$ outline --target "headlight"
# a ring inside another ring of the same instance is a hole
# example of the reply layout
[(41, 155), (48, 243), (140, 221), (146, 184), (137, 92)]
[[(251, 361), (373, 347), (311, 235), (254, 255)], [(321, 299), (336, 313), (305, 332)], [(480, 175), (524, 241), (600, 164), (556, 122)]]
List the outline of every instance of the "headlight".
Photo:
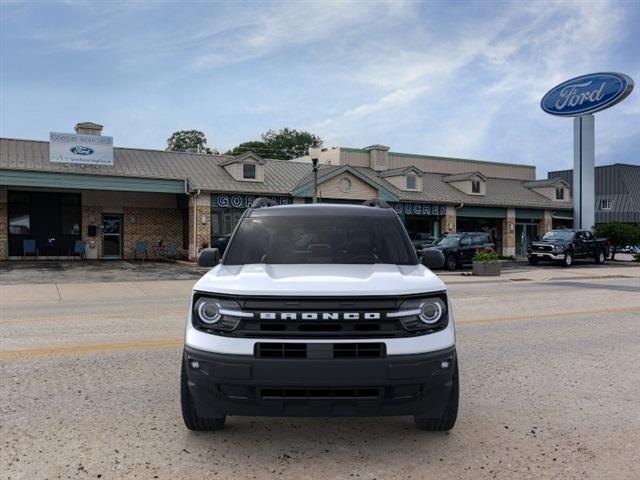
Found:
[(221, 307), (217, 300), (211, 298), (203, 297), (196, 302), (195, 308), (199, 318), (199, 320), (208, 325), (211, 325), (216, 323), (222, 318), (220, 312)]
[(401, 322), (405, 329), (413, 332), (427, 330), (434, 331), (444, 329), (448, 323), (447, 300), (445, 293), (435, 296), (423, 298), (410, 299), (403, 302), (399, 311), (388, 315), (388, 317), (397, 317)]
[(564, 250), (564, 247), (561, 245), (555, 245), (554, 247), (554, 251), (559, 252)]
[(441, 318), (444, 311), (444, 306), (443, 302), (439, 299), (429, 299), (420, 305), (421, 312), (419, 315), (420, 320), (427, 324), (431, 325), (437, 323)]
[(196, 293), (193, 304), (192, 315), (192, 324), (198, 329), (208, 331), (212, 330), (219, 331), (231, 331), (237, 328), (240, 322), (243, 317), (253, 317), (253, 313), (243, 312), (237, 302), (230, 300), (211, 297), (198, 293)]

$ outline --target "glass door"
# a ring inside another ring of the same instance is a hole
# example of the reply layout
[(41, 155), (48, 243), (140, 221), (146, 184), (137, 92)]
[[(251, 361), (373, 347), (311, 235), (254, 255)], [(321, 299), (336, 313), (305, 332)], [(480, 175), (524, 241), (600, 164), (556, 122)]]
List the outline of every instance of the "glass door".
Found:
[(107, 259), (118, 259), (122, 258), (122, 214), (102, 214), (102, 258)]
[(521, 257), (527, 255), (527, 249), (530, 242), (537, 240), (538, 234), (538, 224), (533, 223), (529, 224), (521, 223), (516, 223), (516, 255)]

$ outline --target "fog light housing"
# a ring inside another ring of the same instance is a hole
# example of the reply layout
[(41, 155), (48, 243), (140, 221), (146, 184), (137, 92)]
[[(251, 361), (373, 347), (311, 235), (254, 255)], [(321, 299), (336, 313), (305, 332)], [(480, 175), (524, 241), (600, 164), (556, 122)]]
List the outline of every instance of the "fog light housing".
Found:
[(198, 370), (200, 367), (200, 365), (198, 361), (196, 360), (190, 360), (189, 362), (190, 368), (194, 370)]

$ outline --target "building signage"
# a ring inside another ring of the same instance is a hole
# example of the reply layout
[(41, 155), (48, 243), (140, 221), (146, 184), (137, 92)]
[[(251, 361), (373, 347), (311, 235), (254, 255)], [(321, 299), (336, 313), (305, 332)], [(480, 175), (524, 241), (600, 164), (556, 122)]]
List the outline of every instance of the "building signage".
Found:
[(415, 203), (400, 202), (391, 204), (394, 209), (398, 214), (417, 215), (428, 215), (437, 216), (446, 215), (447, 208), (446, 205), (438, 205)]
[(104, 165), (113, 166), (113, 137), (93, 135), (86, 135), (50, 132), (49, 149), (49, 160), (54, 163)]
[(249, 208), (257, 198), (267, 198), (281, 205), (288, 205), (290, 201), (289, 197), (278, 197), (259, 195), (228, 194), (227, 194), (217, 194), (212, 199), (212, 206), (223, 208)]
[(541, 100), (541, 108), (547, 113), (559, 116), (578, 116), (593, 113), (610, 107), (620, 102), (630, 94), (634, 86), (633, 80), (625, 74), (604, 72), (585, 75), (568, 80), (558, 85), (547, 92)]

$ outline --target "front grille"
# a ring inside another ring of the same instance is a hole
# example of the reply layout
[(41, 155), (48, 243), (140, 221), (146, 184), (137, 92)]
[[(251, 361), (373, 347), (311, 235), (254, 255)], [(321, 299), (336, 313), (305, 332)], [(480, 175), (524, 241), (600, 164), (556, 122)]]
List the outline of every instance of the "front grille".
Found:
[(260, 358), (283, 359), (359, 359), (383, 358), (386, 356), (385, 343), (327, 343), (315, 344), (297, 343), (265, 343), (261, 342), (255, 344), (255, 357)]
[[(254, 312), (254, 318), (243, 318), (231, 335), (252, 338), (365, 338), (369, 337), (382, 338), (409, 336), (414, 334), (405, 330), (398, 319), (385, 319), (384, 313), (397, 311), (404, 299), (398, 298), (366, 298), (356, 299), (334, 298), (246, 298), (238, 300), (243, 311)], [(382, 314), (383, 318), (379, 320), (267, 320), (259, 318), (261, 312), (316, 312), (320, 314), (327, 312), (377, 312)]]
[(376, 388), (358, 388), (354, 389), (342, 388), (262, 388), (259, 395), (264, 399), (272, 398), (283, 399), (377, 399), (382, 397), (382, 389)]
[(539, 251), (549, 252), (553, 251), (553, 246), (549, 245), (534, 245), (532, 250)]

